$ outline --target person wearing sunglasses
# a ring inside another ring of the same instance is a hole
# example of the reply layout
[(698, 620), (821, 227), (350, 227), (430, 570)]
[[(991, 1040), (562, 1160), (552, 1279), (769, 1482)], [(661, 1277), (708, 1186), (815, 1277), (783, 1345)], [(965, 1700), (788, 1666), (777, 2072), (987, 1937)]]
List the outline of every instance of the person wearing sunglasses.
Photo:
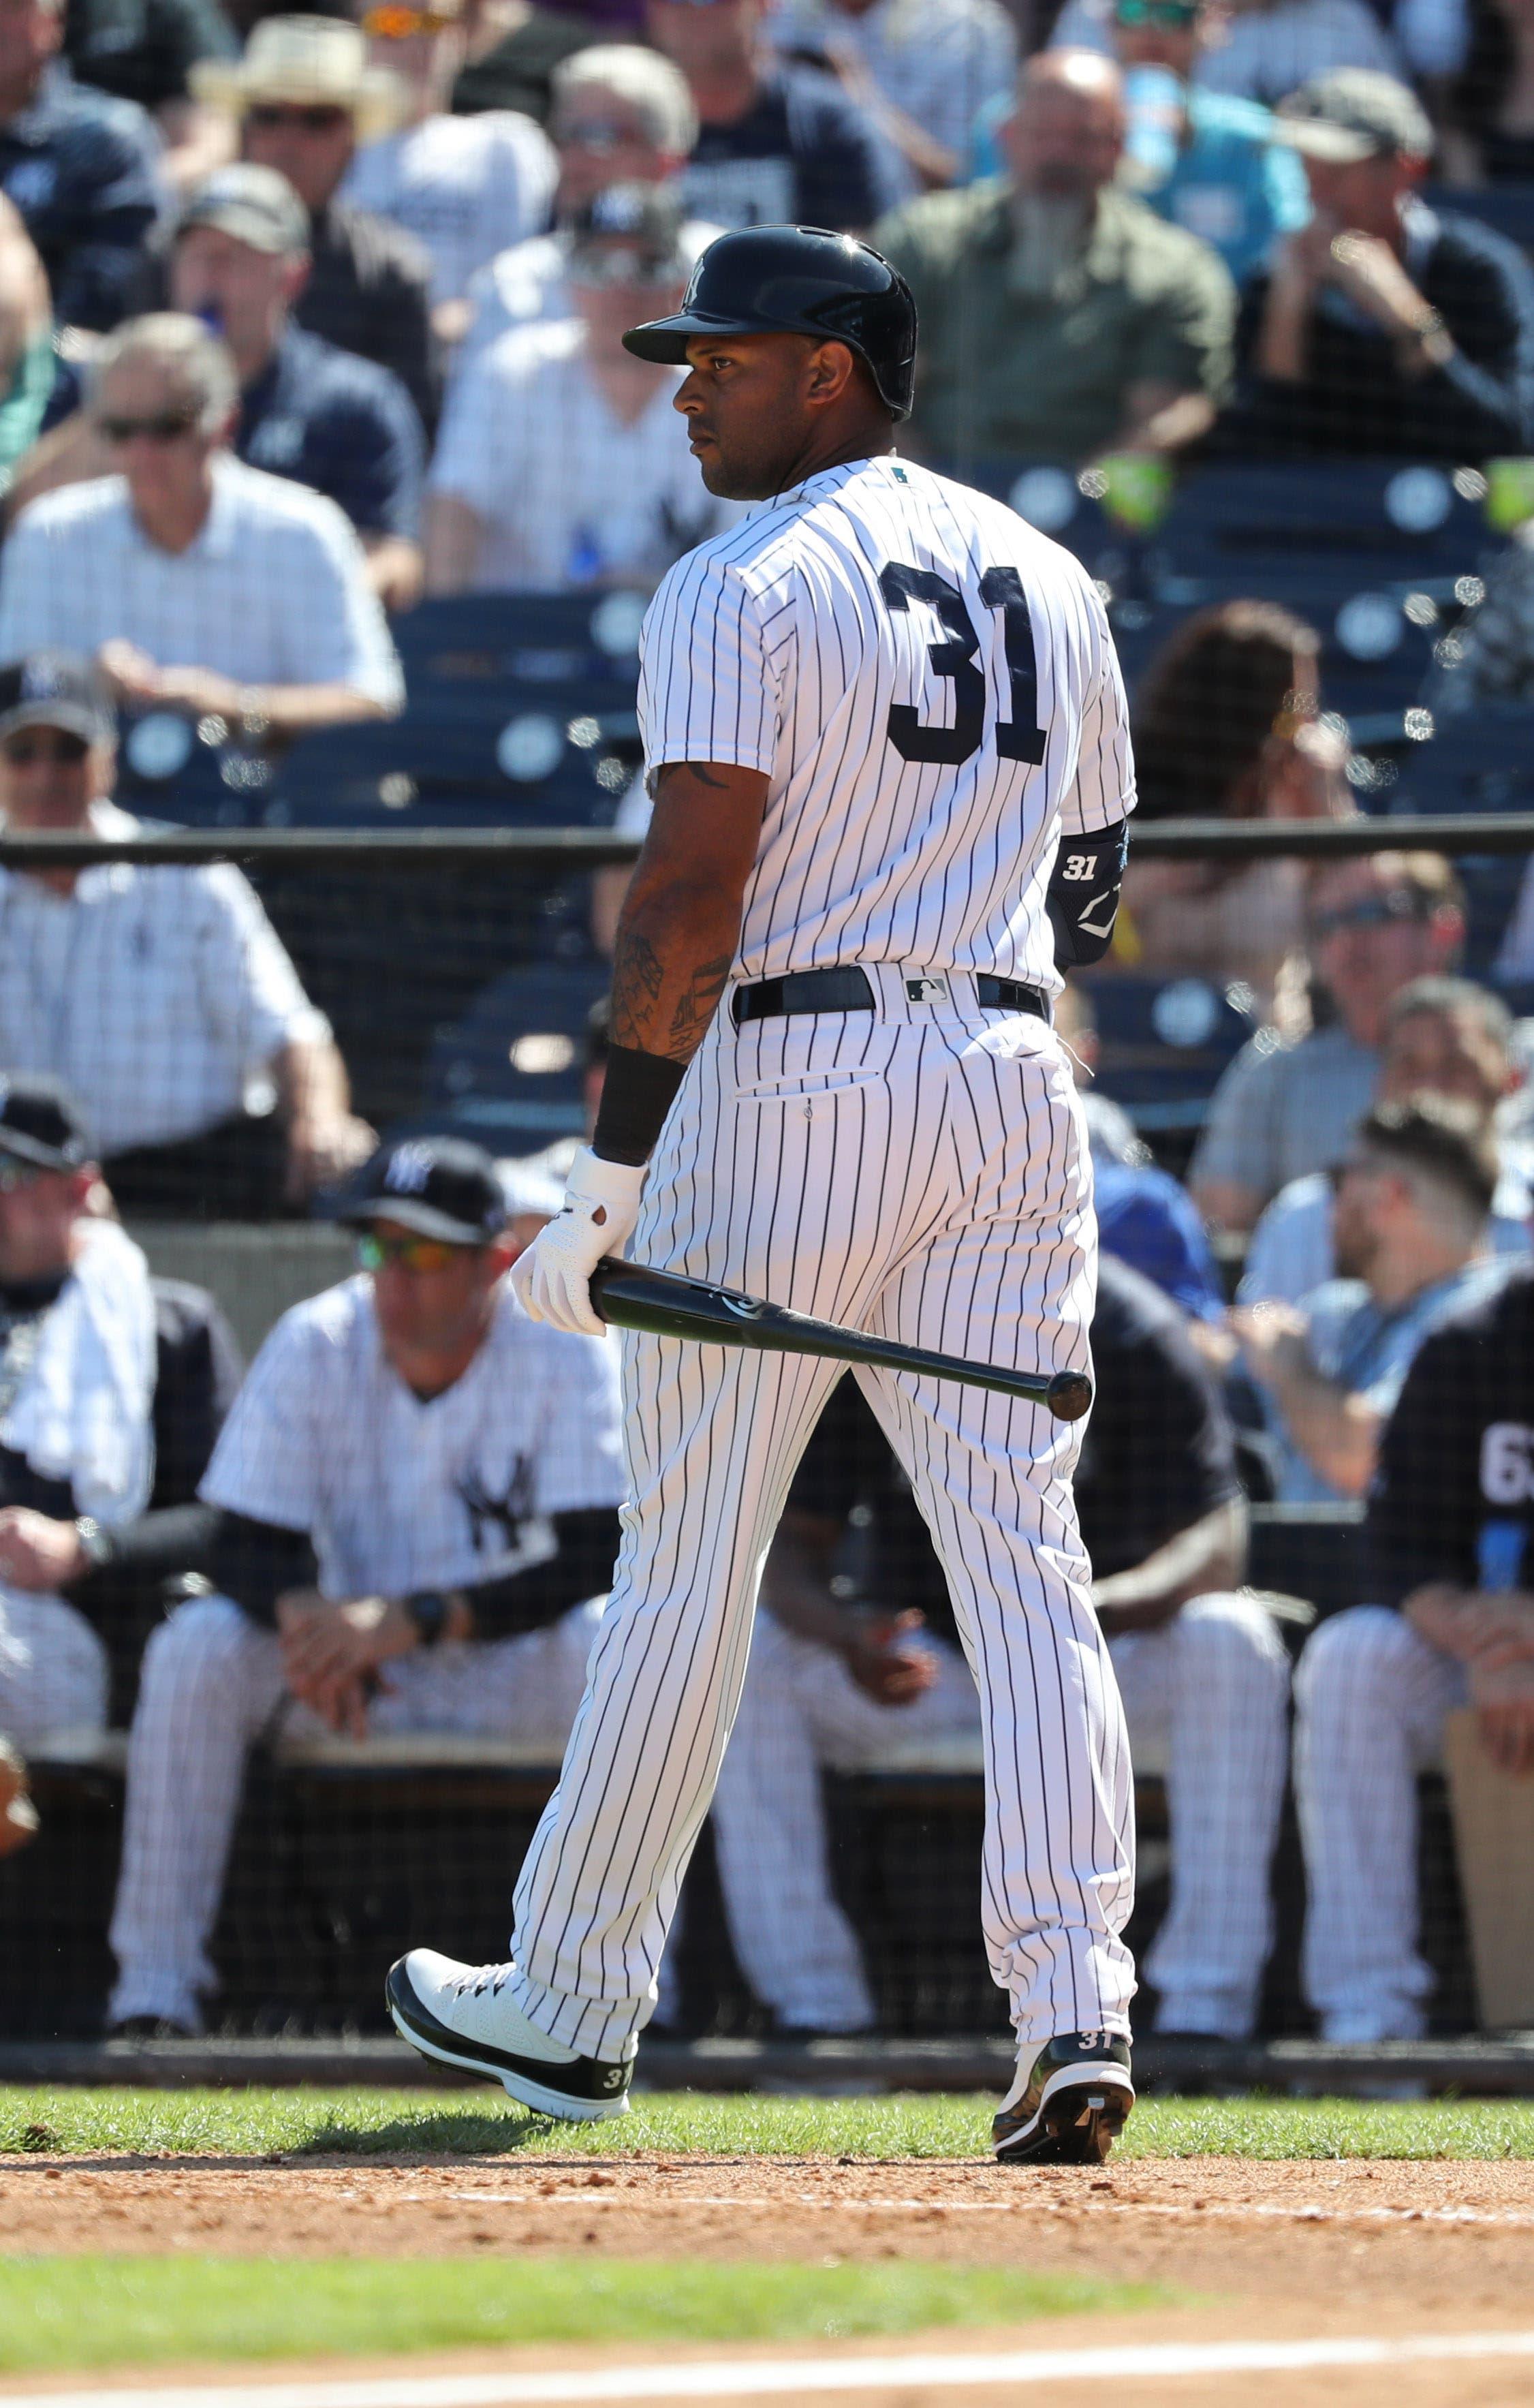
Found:
[(360, 11), (373, 64), (399, 78), (406, 92), (404, 123), (361, 147), (342, 186), (343, 198), (362, 209), (385, 217), (416, 236), (432, 260), (433, 323), (444, 342), (457, 343), (469, 322), (468, 289), (474, 274), (502, 251), (547, 225), (559, 166), (547, 135), (529, 118), (500, 108), (466, 118), (449, 113), (453, 83), (465, 57), (466, 37), (462, 0), (436, 0), (426, 7), (386, 0)]
[(358, 538), (335, 504), (291, 480), (255, 471), (230, 452), (238, 415), (239, 378), (227, 347), (195, 318), (158, 312), (131, 322), (105, 340), (91, 366), (87, 407), (36, 447), (48, 454), (10, 527), (0, 595), (0, 662), (55, 648), (96, 657), (118, 700), (131, 708), (220, 717), (250, 745), (349, 721), (394, 716), (404, 703), (403, 675)]
[(284, 175), (308, 214), (309, 274), (291, 308), (296, 325), (392, 371), (405, 385), (428, 431), (434, 429), (441, 398), (440, 365), (430, 322), (431, 262), (419, 241), (388, 220), (340, 199), (340, 188), (360, 145), (393, 130), (402, 121), (406, 98), (398, 79), (369, 64), (367, 40), (359, 25), (308, 15), (265, 17), (253, 28), (242, 57), (206, 62), (192, 71), (192, 87), (204, 104), (220, 115), (243, 159)]
[[(468, 361), (514, 325), (569, 317), (575, 308), (569, 278), (573, 222), (601, 191), (614, 184), (668, 186), (679, 176), (698, 136), (697, 112), (685, 78), (671, 61), (636, 43), (599, 43), (565, 60), (553, 71), (548, 130), (560, 160), (553, 228), (513, 246), (477, 271), (469, 287), (470, 322), (454, 361), (454, 379), (462, 377)], [(698, 219), (687, 219), (678, 238), (689, 268), (720, 229)]]
[[(0, 875), (0, 1066), (62, 1076), (78, 1098), (124, 1207), (259, 1219), (306, 1207), (315, 1191), (333, 1185), (372, 1149), (373, 1132), (350, 1113), (347, 1072), (326, 1022), (309, 1004), (290, 959), (242, 874), (232, 867), (118, 866)], [(79, 656), (41, 652), (0, 669), (0, 810), (7, 831), (131, 838), (141, 824), (111, 801), (116, 765), (115, 723), (101, 677)]]
[(452, 389), (431, 475), (427, 519), (427, 578), (431, 592), (570, 590), (615, 581), (649, 589), (682, 552), (729, 523), (733, 511), (701, 490), (690, 456), (675, 442), (673, 403), (679, 371), (631, 356), (621, 337), (637, 318), (677, 307), (689, 278), (677, 194), (663, 185), (608, 187), (579, 211), (568, 230), (571, 318), (516, 329), (473, 357)]
[(619, 1539), (618, 1509), (625, 1493), (616, 1351), (606, 1339), (574, 1338), (531, 1322), (504, 1279), (518, 1252), (495, 1165), (476, 1145), (425, 1137), (388, 1145), (371, 1161), (344, 1210), (358, 1237), (358, 1275), (286, 1313), (264, 1344), (227, 1422), (200, 1492), (210, 1519), (204, 1560), (219, 1593), (178, 1607), (148, 1647), (131, 1739), (122, 1872), (111, 1933), (120, 1972), (108, 2013), (116, 2026), (197, 2028), (214, 1975), (207, 1955), (247, 1751), (277, 1720), (296, 1732), (457, 1732), (518, 1742), (533, 1760), (558, 1761), (578, 1701)]
[(1377, 853), (1318, 866), (1308, 889), (1307, 935), (1314, 1024), (1306, 1034), (1260, 1032), (1234, 1059), (1214, 1091), (1188, 1177), (1194, 1198), (1211, 1226), (1245, 1234), (1278, 1189), (1307, 1173), (1327, 1169), (1343, 1157), (1353, 1126), (1373, 1099), (1390, 1007), (1412, 981), (1453, 969), (1462, 948), (1466, 924), (1462, 890), (1447, 861), (1428, 853)]

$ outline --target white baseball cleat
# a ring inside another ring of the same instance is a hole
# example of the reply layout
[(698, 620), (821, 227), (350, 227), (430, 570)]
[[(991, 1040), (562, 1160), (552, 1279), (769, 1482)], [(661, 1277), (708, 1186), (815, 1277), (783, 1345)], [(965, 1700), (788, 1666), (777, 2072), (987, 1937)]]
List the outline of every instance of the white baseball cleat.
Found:
[(635, 2042), (621, 2064), (585, 2057), (550, 2040), (523, 2014), (503, 1986), (514, 1969), (510, 1964), (471, 1967), (427, 1949), (416, 1949), (391, 1966), (386, 1984), (386, 2002), (398, 2033), (422, 2055), (499, 2081), (512, 2098), (536, 2113), (569, 2121), (599, 2121), (627, 2113)]

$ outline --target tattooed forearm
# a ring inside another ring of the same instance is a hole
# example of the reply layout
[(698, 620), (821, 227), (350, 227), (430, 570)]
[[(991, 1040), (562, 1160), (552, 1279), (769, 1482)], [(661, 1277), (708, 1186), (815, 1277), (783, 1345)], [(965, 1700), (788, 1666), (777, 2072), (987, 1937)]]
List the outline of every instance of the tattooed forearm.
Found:
[(646, 1041), (649, 1025), (664, 985), (664, 971), (657, 951), (642, 932), (620, 921), (615, 943), (611, 1030), (613, 1043), (646, 1050), (660, 1050)]
[(726, 954), (697, 967), (677, 1003), (671, 1023), (669, 1041), (663, 1050), (673, 1060), (689, 1061), (703, 1036), (729, 978), (733, 956)]
[(615, 939), (612, 1030), (613, 1044), (685, 1066), (702, 1043), (729, 982), (740, 936), (744, 892), (758, 847), (767, 781), (764, 773), (729, 764), (667, 763), (652, 773), (656, 810), (618, 924)]

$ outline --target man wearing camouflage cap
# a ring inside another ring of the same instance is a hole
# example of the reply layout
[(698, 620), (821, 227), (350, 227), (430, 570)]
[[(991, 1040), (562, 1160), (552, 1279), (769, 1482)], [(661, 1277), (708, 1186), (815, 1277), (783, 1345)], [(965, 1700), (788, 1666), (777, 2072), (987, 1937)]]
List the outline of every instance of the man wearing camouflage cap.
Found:
[(1280, 131), (1301, 155), (1314, 201), (1312, 222), (1286, 238), (1246, 291), (1238, 344), (1242, 371), (1238, 399), (1223, 428), (1229, 448), (1243, 452), (1407, 457), (1460, 464), (1528, 450), (1534, 408), (1534, 275), (1514, 247), (1478, 222), (1428, 209), (1418, 194), (1433, 149), (1433, 129), (1413, 93), (1392, 78), (1371, 70), (1346, 67), (1316, 78), (1281, 104)]

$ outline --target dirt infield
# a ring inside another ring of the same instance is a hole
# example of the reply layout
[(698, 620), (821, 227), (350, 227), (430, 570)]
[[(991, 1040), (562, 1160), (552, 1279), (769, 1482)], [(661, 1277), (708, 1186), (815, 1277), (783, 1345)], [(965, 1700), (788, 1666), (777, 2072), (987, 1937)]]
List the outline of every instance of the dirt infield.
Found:
[(1445, 2314), (1487, 2325), (1505, 2322), (1534, 2294), (1534, 2162), (1125, 2160), (1100, 2170), (1001, 2170), (989, 2163), (688, 2158), (395, 2160), (100, 2157), (87, 2159), (31, 2156), (0, 2164), (0, 2224), (9, 2248), (365, 2257), (582, 2249), (673, 2258), (939, 2258), (1101, 2273), (1218, 2297), (1379, 2323), (1382, 2308), (1413, 2323)]

